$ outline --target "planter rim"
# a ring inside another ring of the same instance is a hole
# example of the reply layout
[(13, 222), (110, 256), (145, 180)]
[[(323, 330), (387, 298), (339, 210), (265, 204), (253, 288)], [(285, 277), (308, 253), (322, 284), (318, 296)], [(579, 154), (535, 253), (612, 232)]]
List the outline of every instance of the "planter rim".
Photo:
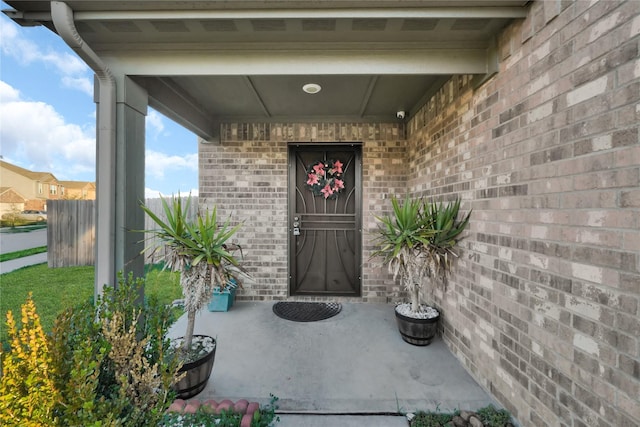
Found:
[[(200, 358), (191, 362), (183, 364), (179, 371), (185, 371), (205, 363), (213, 357), (214, 358), (217, 347), (217, 340), (213, 337), (208, 335), (198, 334), (194, 334), (193, 338), (199, 337), (203, 337), (208, 338), (213, 342), (213, 349), (206, 354)], [(174, 339), (182, 339), (185, 337), (181, 336)]]
[[(394, 311), (398, 314), (399, 314), (404, 317), (407, 317), (411, 319), (425, 319), (422, 317), (413, 317), (410, 315), (408, 316), (398, 313), (398, 307), (403, 306), (411, 305), (411, 303), (409, 302), (401, 302), (403, 303), (396, 304), (393, 310)], [(420, 304), (420, 307), (428, 307), (433, 309), (438, 312), (438, 316), (432, 318), (435, 319), (439, 317), (440, 317), (440, 310), (429, 304)]]
[(401, 319), (416, 323), (434, 323), (438, 321), (440, 317), (440, 313), (438, 309), (438, 314), (436, 317), (428, 318), (418, 318), (404, 315), (398, 312), (396, 308), (394, 308), (394, 312), (396, 316), (397, 317)]
[(206, 354), (202, 357), (192, 362), (183, 364), (178, 372), (185, 373), (185, 377), (174, 383), (173, 387), (176, 392), (178, 397), (184, 399), (188, 399), (198, 394), (206, 387), (212, 372), (215, 356), (217, 346), (217, 342), (215, 338), (211, 336), (194, 334), (194, 338), (208, 338), (213, 344), (213, 348)]

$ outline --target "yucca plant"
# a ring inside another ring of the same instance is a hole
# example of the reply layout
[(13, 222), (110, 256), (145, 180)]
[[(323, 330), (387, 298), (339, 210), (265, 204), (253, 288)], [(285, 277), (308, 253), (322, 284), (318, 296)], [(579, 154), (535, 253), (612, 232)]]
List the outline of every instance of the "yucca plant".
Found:
[(451, 267), (452, 257), (458, 257), (454, 249), (470, 219), (470, 211), (461, 220), (457, 219), (461, 203), (459, 199), (446, 204), (415, 199), (407, 195), (402, 203), (394, 196), (391, 201), (393, 210), (392, 214), (375, 218), (380, 222), (375, 242), (380, 247), (371, 255), (381, 257), (383, 264), (387, 265), (394, 278), (399, 276), (411, 299), (411, 312), (421, 311), (420, 293), (426, 281), (433, 287), (438, 279), (445, 279)]
[(143, 203), (140, 207), (160, 228), (144, 231), (158, 238), (152, 246), (145, 248), (144, 252), (153, 251), (165, 251), (161, 253), (167, 269), (180, 272), (180, 279), (184, 300), (184, 307), (187, 314), (187, 328), (183, 342), (183, 351), (188, 351), (192, 344), (196, 313), (204, 306), (211, 297), (214, 286), (223, 289), (231, 278), (240, 283), (239, 275), (246, 275), (246, 272), (232, 252), (237, 246), (226, 243), (239, 230), (241, 224), (232, 226), (229, 219), (220, 224), (218, 220), (216, 206), (212, 211), (198, 212), (196, 220), (192, 221), (187, 217), (191, 203), (191, 195), (184, 202), (179, 194), (169, 201), (161, 197), (162, 207), (166, 220), (162, 219)]

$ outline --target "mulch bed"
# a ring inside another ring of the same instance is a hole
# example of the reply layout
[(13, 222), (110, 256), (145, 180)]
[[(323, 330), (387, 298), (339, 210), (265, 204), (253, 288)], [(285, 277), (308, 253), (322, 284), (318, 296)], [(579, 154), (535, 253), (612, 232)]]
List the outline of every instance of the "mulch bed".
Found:
[(260, 409), (260, 405), (256, 402), (249, 402), (243, 399), (236, 402), (227, 399), (219, 402), (213, 400), (201, 401), (196, 399), (192, 399), (188, 401), (181, 399), (176, 399), (169, 407), (168, 412), (183, 414), (194, 414), (199, 410), (203, 410), (215, 414), (219, 414), (223, 411), (229, 411), (243, 415), (241, 422), (240, 427), (250, 427), (254, 413)]

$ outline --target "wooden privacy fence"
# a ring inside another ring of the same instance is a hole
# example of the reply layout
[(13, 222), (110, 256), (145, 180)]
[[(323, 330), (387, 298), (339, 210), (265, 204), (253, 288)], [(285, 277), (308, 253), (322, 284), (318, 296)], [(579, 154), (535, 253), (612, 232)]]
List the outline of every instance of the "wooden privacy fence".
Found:
[[(95, 264), (95, 200), (47, 200), (48, 228), (47, 234), (48, 250), (48, 267), (86, 266)], [(145, 199), (145, 204), (162, 219), (165, 219), (160, 198)], [(191, 207), (187, 213), (189, 218), (195, 219), (198, 208), (198, 197), (192, 197)], [(148, 254), (145, 263), (154, 263), (160, 260), (161, 253)], [(152, 229), (157, 228), (156, 224), (146, 215), (144, 229)], [(145, 246), (153, 245), (154, 241), (147, 235), (145, 241)], [(182, 202), (187, 202), (185, 197)]]
[(48, 266), (54, 268), (61, 267), (94, 265), (95, 226), (94, 222), (95, 200), (47, 200), (47, 209), (48, 224), (47, 231), (48, 255)]

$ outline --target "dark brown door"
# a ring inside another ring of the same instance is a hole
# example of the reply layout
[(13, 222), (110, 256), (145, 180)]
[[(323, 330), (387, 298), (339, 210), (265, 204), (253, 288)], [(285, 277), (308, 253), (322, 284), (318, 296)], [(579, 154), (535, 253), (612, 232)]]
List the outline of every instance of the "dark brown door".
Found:
[(290, 173), (289, 178), (290, 295), (330, 295), (359, 296), (361, 291), (361, 149), (360, 145), (300, 145), (289, 146)]

